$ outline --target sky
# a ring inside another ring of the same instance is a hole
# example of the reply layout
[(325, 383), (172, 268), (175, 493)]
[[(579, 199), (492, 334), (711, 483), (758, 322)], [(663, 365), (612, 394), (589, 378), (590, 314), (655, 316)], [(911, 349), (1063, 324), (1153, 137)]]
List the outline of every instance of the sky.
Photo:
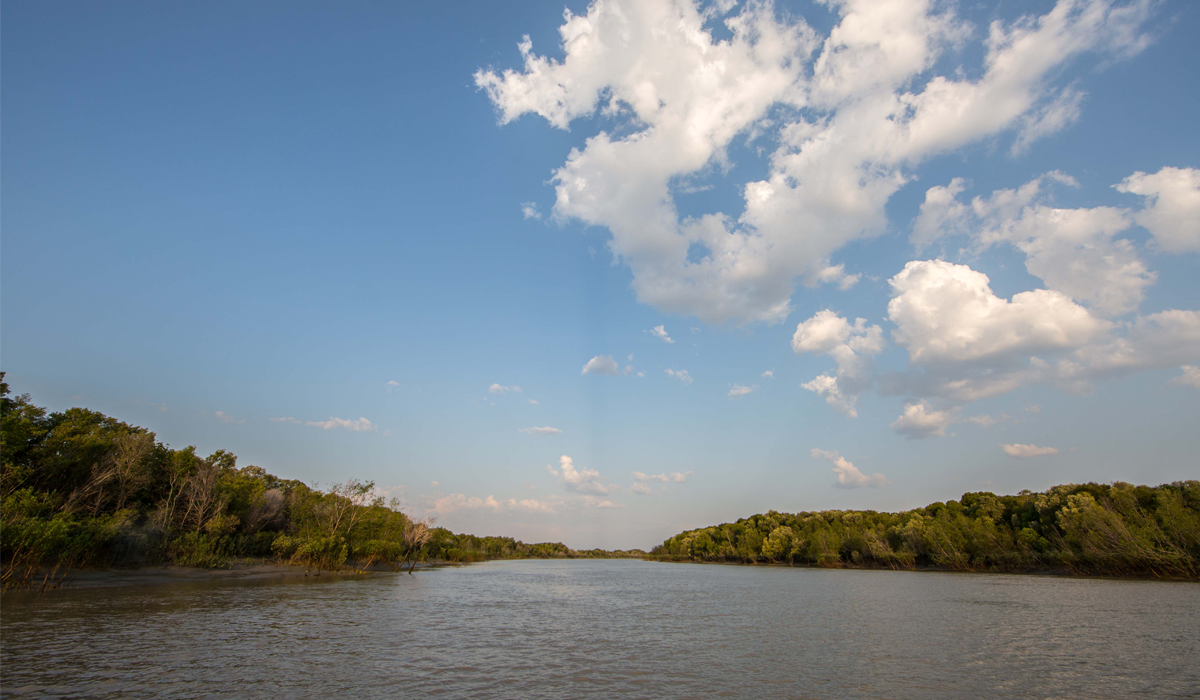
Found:
[(764, 3), (600, 0), (594, 3), (6, 3), (0, 32), (0, 365), (13, 389), (56, 411), (82, 405), (149, 429), (170, 446), (233, 451), (240, 462), (320, 486), (356, 477), (454, 531), (563, 542), (575, 548), (649, 548), (677, 532), (767, 511), (913, 508), (980, 490), (1007, 493), (1087, 481), (1155, 484), (1200, 477), (1200, 139), (1197, 135), (1200, 3), (1162, 0), (840, 0)]

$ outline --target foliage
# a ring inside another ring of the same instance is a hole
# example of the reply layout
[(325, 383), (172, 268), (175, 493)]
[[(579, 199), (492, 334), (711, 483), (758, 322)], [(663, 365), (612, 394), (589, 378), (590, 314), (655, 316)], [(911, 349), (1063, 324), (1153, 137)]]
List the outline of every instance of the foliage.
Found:
[(895, 514), (870, 511), (828, 511), (791, 514), (772, 511), (732, 523), (683, 532), (653, 549), (649, 557), (660, 560), (783, 563), (832, 567), (935, 568), (963, 571), (1012, 571), (1045, 570), (1101, 575), (1131, 575), (1195, 579), (1200, 577), (1200, 481), (1184, 481), (1152, 487), (1124, 483), (1061, 485), (1042, 493), (1023, 491), (1015, 496), (1000, 496), (987, 492), (965, 493), (963, 498)]
[(75, 408), (56, 414), (34, 405), (28, 395), (12, 397), (0, 372), (0, 560), (4, 588), (32, 585), (44, 571), (43, 584), (71, 567), (169, 563), (200, 567), (224, 567), (238, 557), (271, 557), (283, 562), (329, 570), (350, 566), (357, 570), (424, 559), (464, 562), (495, 558), (599, 556), (599, 552), (577, 553), (558, 543), (527, 544), (508, 538), (458, 535), (405, 515), (396, 500), (386, 504), (372, 483), (352, 479), (322, 491), (294, 480), (279, 479), (257, 466), (236, 467), (237, 457), (223, 450), (201, 458), (192, 446), (176, 450), (156, 441), (153, 433), (87, 409)]

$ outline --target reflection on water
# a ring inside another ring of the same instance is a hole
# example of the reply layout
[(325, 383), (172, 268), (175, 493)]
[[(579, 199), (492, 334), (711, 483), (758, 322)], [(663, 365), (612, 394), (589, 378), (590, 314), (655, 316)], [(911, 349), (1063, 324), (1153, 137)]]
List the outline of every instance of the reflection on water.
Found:
[(585, 560), (496, 562), (396, 576), (307, 583), (178, 584), (14, 595), (4, 598), (0, 690), (4, 697), (316, 697), (567, 698), (587, 697), (756, 698), (1063, 698), (1200, 697), (1200, 587), (1194, 584), (1009, 576), (771, 568)]

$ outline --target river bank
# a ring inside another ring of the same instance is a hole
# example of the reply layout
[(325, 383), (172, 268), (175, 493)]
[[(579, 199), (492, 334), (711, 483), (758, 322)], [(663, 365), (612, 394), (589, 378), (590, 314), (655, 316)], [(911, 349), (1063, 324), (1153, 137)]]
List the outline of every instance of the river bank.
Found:
[[(302, 565), (291, 565), (266, 559), (247, 559), (230, 562), (226, 568), (207, 568), (172, 565), (147, 566), (132, 568), (72, 569), (66, 572), (42, 571), (32, 579), (32, 585), (23, 589), (13, 589), (4, 593), (68, 589), (149, 586), (177, 583), (227, 581), (247, 582), (252, 581), (325, 580), (392, 575), (409, 572), (410, 564), (405, 564), (403, 572), (397, 571), (394, 565), (374, 564), (363, 569), (349, 567), (333, 571)], [(419, 562), (415, 568), (419, 570), (454, 565), (450, 562)]]

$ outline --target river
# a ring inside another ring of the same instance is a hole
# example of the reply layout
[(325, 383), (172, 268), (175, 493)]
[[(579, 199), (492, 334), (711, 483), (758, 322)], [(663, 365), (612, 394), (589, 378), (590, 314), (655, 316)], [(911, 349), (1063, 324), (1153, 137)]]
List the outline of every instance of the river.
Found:
[(211, 582), (70, 590), (4, 596), (0, 693), (5, 697), (185, 698), (212, 695), (246, 698), (1128, 698), (1200, 697), (1200, 584), (1039, 576), (930, 573), (651, 563), (634, 560), (556, 560), (495, 562), (357, 579), (264, 583)]

